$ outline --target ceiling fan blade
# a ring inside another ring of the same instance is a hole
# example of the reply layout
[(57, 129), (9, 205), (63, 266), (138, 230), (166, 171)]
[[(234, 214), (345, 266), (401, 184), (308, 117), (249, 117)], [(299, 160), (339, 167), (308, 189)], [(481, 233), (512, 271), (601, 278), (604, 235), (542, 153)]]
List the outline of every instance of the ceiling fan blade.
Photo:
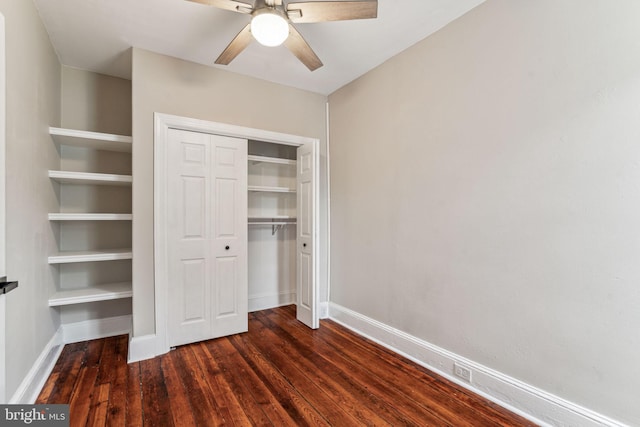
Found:
[(284, 44), (311, 72), (323, 66), (321, 61), (302, 36), (292, 25), (289, 25), (290, 31), (289, 37), (285, 40)]
[(243, 13), (249, 13), (253, 11), (253, 4), (234, 0), (187, 0), (193, 2), (216, 7), (221, 9)]
[(227, 65), (240, 53), (250, 44), (253, 39), (250, 30), (250, 24), (247, 24), (236, 36), (215, 61), (216, 64)]
[(295, 23), (307, 23), (346, 20), (377, 18), (378, 0), (361, 0), (359, 1), (319, 1), (293, 2), (287, 3), (287, 13), (290, 20)]

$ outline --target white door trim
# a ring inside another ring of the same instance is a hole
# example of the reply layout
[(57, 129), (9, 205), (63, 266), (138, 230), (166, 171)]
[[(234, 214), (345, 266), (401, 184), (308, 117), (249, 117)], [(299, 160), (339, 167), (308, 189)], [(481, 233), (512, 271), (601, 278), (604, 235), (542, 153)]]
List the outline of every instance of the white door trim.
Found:
[[(6, 183), (6, 142), (5, 138), (6, 130), (6, 97), (5, 40), (5, 20), (4, 15), (0, 14), (0, 276), (6, 276), (6, 202), (5, 204), (6, 193), (5, 189)], [(6, 296), (1, 294), (0, 299), (0, 403), (6, 403), (7, 399), (6, 390)]]
[[(155, 355), (164, 354), (170, 350), (167, 340), (167, 316), (169, 305), (167, 294), (169, 284), (167, 280), (168, 276), (166, 269), (168, 263), (166, 225), (167, 217), (165, 208), (167, 204), (166, 195), (167, 158), (166, 153), (169, 129), (174, 129), (256, 140), (294, 146), (310, 144), (314, 147), (314, 151), (319, 154), (319, 139), (238, 126), (165, 114), (155, 112), (154, 117), (154, 253), (156, 343)], [(319, 256), (314, 257), (315, 269), (315, 290), (313, 294), (317, 304), (319, 282), (318, 267)], [(319, 192), (316, 192), (315, 209), (314, 215), (319, 218)], [(315, 221), (315, 245), (318, 246), (318, 221)], [(316, 172), (320, 166), (316, 163)], [(318, 154), (315, 161), (319, 161)]]

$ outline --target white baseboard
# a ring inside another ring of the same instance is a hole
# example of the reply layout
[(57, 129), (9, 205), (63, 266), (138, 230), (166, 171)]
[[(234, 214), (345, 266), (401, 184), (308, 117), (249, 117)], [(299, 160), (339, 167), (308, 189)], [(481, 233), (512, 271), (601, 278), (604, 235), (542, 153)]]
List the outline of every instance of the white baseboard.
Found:
[(296, 291), (288, 291), (290, 292), (269, 293), (249, 295), (248, 306), (248, 311), (251, 312), (288, 305), (296, 303)]
[(62, 338), (62, 328), (60, 327), (45, 347), (11, 398), (8, 403), (13, 404), (30, 404), (34, 403), (55, 365), (61, 353), (64, 346)]
[(325, 319), (329, 318), (329, 302), (322, 302), (318, 304), (319, 310), (319, 318), (321, 319)]
[(148, 335), (137, 337), (133, 337), (129, 342), (129, 346), (128, 363), (132, 363), (153, 358), (162, 353), (158, 353), (157, 337), (154, 333), (153, 335)]
[[(600, 414), (472, 361), (382, 323), (334, 303), (329, 303), (329, 317), (338, 323), (394, 351), (464, 387), (538, 424), (545, 426), (571, 426), (590, 427), (603, 426), (620, 427), (626, 425)], [(471, 382), (468, 383), (454, 375), (454, 363), (462, 365), (471, 371)]]
[(125, 334), (130, 334), (132, 327), (132, 315), (121, 316), (108, 318), (91, 320), (73, 323), (62, 324), (63, 341), (65, 344)]
[(132, 315), (85, 321), (76, 323), (62, 324), (40, 354), (16, 391), (8, 402), (14, 404), (20, 403), (27, 404), (34, 403), (55, 365), (62, 351), (65, 344), (125, 334), (129, 334), (131, 330)]

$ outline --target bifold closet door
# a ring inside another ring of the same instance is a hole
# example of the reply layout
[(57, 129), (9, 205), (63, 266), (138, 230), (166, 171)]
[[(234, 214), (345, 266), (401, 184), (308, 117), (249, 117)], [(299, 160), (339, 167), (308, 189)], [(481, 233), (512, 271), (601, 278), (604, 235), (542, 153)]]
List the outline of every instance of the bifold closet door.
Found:
[(170, 130), (168, 144), (168, 192), (167, 196), (168, 206), (167, 252), (168, 258), (168, 298), (167, 329), (169, 346), (175, 346), (247, 331), (248, 326), (247, 263), (247, 140), (176, 130)]
[(311, 328), (315, 329), (319, 327), (319, 323), (316, 304), (317, 298), (316, 269), (315, 236), (315, 208), (317, 187), (316, 170), (316, 155), (313, 145), (307, 144), (297, 148), (297, 273), (296, 288), (297, 298), (296, 317), (300, 321)]

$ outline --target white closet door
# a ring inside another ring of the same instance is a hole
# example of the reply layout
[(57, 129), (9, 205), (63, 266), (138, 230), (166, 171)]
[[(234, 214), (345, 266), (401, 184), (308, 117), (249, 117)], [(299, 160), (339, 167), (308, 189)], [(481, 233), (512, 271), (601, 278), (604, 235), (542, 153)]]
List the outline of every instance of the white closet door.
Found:
[(213, 219), (212, 226), (213, 232), (212, 253), (214, 261), (214, 273), (213, 326), (214, 335), (218, 337), (248, 331), (248, 271), (247, 256), (248, 246), (247, 177), (248, 173), (247, 152), (247, 140), (212, 135), (213, 157), (213, 196), (212, 201)]
[(316, 237), (314, 232), (316, 219), (314, 215), (317, 189), (316, 168), (316, 155), (313, 144), (306, 144), (297, 149), (297, 250), (297, 319), (311, 328), (319, 328), (316, 303), (316, 256), (315, 250)]
[[(246, 141), (185, 131), (170, 130), (168, 145), (168, 222), (167, 238), (168, 258), (168, 344), (174, 346), (204, 340), (247, 330), (246, 289), (246, 227), (239, 227), (246, 218), (246, 190)], [(230, 171), (234, 166), (241, 170), (235, 172)]]

